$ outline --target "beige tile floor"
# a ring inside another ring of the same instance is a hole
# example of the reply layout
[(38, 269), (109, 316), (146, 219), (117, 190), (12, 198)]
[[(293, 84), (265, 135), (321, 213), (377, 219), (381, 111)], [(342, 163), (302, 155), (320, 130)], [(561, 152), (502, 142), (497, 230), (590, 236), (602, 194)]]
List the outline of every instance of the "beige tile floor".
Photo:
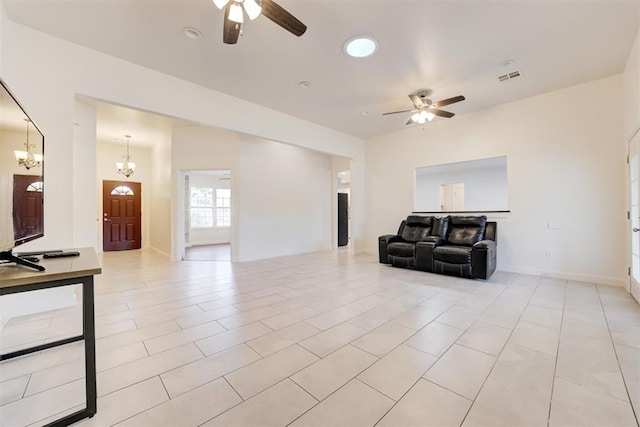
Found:
[[(98, 414), (79, 426), (215, 426), (472, 426), (637, 426), (640, 409), (640, 306), (622, 289), (593, 284), (497, 272), (490, 281), (473, 281), (378, 265), (375, 256), (335, 251), (235, 264), (215, 262), (171, 262), (152, 251), (105, 253), (101, 258), (105, 272), (96, 278), (96, 294)], [(0, 363), (0, 426), (38, 426), (83, 406), (83, 348), (79, 343)], [(2, 353), (77, 332), (80, 326), (78, 306), (9, 320), (0, 330)]]

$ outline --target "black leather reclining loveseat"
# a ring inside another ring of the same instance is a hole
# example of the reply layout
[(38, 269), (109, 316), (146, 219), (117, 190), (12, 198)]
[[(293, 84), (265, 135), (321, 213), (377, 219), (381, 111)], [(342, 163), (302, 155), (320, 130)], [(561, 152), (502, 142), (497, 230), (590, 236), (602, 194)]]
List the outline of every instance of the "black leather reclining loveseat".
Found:
[(486, 216), (448, 216), (440, 217), (412, 215), (403, 220), (396, 235), (384, 235), (379, 237), (379, 262), (399, 267), (407, 267), (430, 272), (454, 275), (467, 278), (488, 279), (496, 270), (496, 250), (497, 222), (487, 222)]

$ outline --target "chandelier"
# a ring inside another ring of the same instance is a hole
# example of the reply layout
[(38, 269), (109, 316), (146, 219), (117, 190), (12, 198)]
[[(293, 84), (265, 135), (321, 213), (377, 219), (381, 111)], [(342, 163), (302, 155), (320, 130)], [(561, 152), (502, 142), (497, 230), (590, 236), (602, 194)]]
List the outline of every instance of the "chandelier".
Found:
[(40, 167), (42, 163), (43, 157), (41, 154), (33, 154), (31, 150), (35, 148), (35, 144), (30, 144), (29, 139), (29, 124), (31, 120), (27, 118), (22, 119), (27, 123), (26, 141), (24, 144), (26, 151), (18, 150), (14, 150), (14, 153), (19, 166), (25, 167), (28, 170), (34, 167)]
[(123, 155), (124, 162), (116, 162), (116, 165), (118, 173), (122, 174), (128, 178), (129, 177), (134, 174), (136, 166), (135, 163), (130, 161), (129, 144), (130, 135), (125, 135), (125, 138), (127, 138), (127, 148), (126, 155)]

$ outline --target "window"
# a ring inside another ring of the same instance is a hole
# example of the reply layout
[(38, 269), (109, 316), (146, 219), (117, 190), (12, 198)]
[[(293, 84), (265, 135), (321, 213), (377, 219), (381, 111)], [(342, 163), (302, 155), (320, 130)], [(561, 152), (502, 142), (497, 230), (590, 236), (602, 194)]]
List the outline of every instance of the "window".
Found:
[(197, 228), (200, 227), (213, 227), (213, 211), (214, 205), (213, 188), (203, 187), (191, 187), (191, 227)]
[(112, 190), (111, 195), (126, 196), (133, 196), (134, 194), (133, 190), (127, 186), (118, 186)]
[(26, 190), (28, 192), (43, 192), (43, 183), (42, 181), (38, 181), (30, 184), (28, 186)]
[(216, 225), (221, 227), (226, 225), (226, 227), (230, 226), (231, 200), (231, 189), (216, 189)]
[[(226, 227), (230, 226), (231, 212), (231, 189), (215, 189), (215, 200), (214, 197), (214, 188), (206, 187), (191, 187), (191, 228), (214, 227)], [(214, 208), (215, 210), (215, 218), (214, 215)]]

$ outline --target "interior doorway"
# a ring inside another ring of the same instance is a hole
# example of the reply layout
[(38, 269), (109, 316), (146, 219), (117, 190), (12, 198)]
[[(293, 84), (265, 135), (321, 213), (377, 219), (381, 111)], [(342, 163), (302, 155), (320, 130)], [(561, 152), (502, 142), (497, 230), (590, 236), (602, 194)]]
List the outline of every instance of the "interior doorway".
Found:
[(232, 203), (231, 172), (228, 168), (219, 170), (197, 170), (184, 172), (184, 186), (183, 191), (184, 199), (184, 247), (182, 253), (182, 259), (186, 261), (214, 261), (231, 262), (231, 257)]
[(441, 199), (441, 211), (446, 212), (464, 211), (465, 190), (464, 183), (450, 183), (448, 184), (441, 184), (440, 201)]
[(142, 241), (141, 236), (142, 223), (141, 218), (141, 182), (128, 182), (103, 180), (103, 251), (114, 251), (140, 249)]
[(349, 241), (349, 223), (348, 225), (349, 217), (349, 206), (348, 193), (340, 193), (339, 191), (338, 196), (338, 247), (347, 246)]
[(351, 174), (350, 170), (342, 170), (337, 172), (336, 176), (337, 194), (337, 225), (336, 229), (337, 233), (337, 246), (340, 248), (349, 246), (351, 239), (350, 195), (351, 189)]

